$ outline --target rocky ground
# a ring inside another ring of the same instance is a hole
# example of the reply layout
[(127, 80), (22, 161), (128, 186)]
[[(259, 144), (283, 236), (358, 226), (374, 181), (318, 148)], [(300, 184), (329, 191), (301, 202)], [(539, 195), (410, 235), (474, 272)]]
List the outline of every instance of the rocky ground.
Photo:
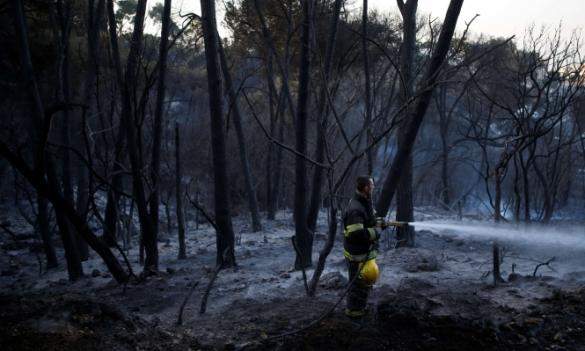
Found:
[[(124, 286), (117, 285), (96, 256), (83, 264), (88, 277), (73, 283), (67, 282), (65, 268), (39, 273), (38, 253), (31, 249), (37, 240), (29, 227), (12, 225), (19, 238), (2, 237), (0, 260), (0, 349), (5, 350), (98, 350), (128, 350), (247, 349), (251, 350), (296, 349), (313, 350), (364, 349), (427, 350), (574, 350), (585, 349), (585, 269), (581, 268), (585, 260), (581, 248), (540, 246), (536, 243), (503, 242), (504, 258), (501, 268), (506, 283), (493, 287), (491, 275), (491, 242), (446, 231), (417, 231), (417, 248), (394, 249), (395, 242), (390, 232), (386, 232), (378, 261), (383, 273), (370, 298), (371, 314), (361, 321), (348, 320), (342, 313), (343, 303), (315, 324), (341, 297), (347, 284), (340, 240), (336, 243), (315, 298), (305, 297), (301, 272), (290, 271), (294, 259), (290, 242), (293, 227), (290, 213), (281, 213), (276, 221), (264, 223), (264, 232), (250, 234), (246, 218), (236, 219), (238, 267), (221, 271), (210, 292), (206, 313), (198, 314), (203, 295), (214, 270), (215, 251), (213, 230), (205, 225), (189, 231), (189, 259), (176, 260), (177, 249), (173, 234), (161, 240), (161, 265), (159, 274)], [(420, 209), (417, 219), (450, 219), (447, 215)], [(181, 326), (177, 325), (179, 309), (191, 289), (193, 293), (186, 305)], [(136, 272), (140, 271), (136, 248), (131, 248), (129, 257)], [(535, 266), (553, 257), (553, 262), (534, 273)], [(315, 258), (325, 238), (317, 234)], [(304, 329), (289, 336), (278, 336)], [(326, 219), (321, 218), (321, 233)]]

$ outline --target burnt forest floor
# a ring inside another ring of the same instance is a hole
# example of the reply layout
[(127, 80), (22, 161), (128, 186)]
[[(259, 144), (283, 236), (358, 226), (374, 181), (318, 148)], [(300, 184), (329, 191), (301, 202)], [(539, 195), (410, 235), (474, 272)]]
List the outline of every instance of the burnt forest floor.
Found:
[[(290, 242), (294, 230), (291, 214), (284, 212), (274, 221), (264, 222), (264, 231), (250, 234), (246, 218), (235, 219), (234, 226), (239, 238), (236, 248), (238, 267), (221, 270), (210, 292), (206, 314), (198, 314), (203, 294), (214, 271), (215, 251), (215, 232), (205, 224), (188, 232), (188, 260), (176, 260), (175, 232), (160, 239), (160, 273), (144, 280), (121, 286), (115, 283), (95, 253), (84, 265), (86, 277), (74, 283), (67, 281), (64, 267), (39, 274), (38, 254), (29, 248), (37, 243), (30, 228), (13, 226), (21, 238), (2, 238), (0, 261), (0, 350), (291, 350), (585, 350), (585, 255), (577, 248), (554, 248), (503, 242), (505, 250), (501, 270), (506, 282), (494, 287), (491, 278), (491, 242), (458, 237), (448, 232), (417, 231), (417, 248), (394, 249), (392, 234), (387, 232), (378, 259), (382, 274), (369, 299), (370, 314), (358, 322), (343, 316), (343, 302), (320, 322), (293, 335), (276, 337), (305, 327), (327, 312), (344, 292), (347, 283), (339, 238), (329, 259), (315, 298), (305, 297), (301, 273), (291, 269), (294, 258)], [(421, 208), (416, 219), (449, 219), (447, 214)], [(191, 289), (193, 293), (186, 306), (181, 327), (176, 324), (180, 305)], [(135, 271), (140, 272), (136, 246), (127, 251)], [(325, 238), (321, 233), (316, 236), (314, 263)], [(556, 259), (533, 275), (535, 266), (552, 258)], [(325, 232), (326, 218), (320, 218), (320, 232)]]

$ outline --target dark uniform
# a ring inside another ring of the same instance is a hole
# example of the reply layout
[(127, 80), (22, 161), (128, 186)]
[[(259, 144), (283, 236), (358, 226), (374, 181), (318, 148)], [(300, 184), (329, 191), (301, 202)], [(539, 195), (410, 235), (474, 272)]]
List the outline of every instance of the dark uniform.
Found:
[[(377, 243), (379, 236), (375, 228), (376, 224), (376, 220), (373, 208), (372, 202), (361, 194), (357, 192), (350, 202), (343, 217), (344, 227), (344, 255), (348, 265), (349, 280), (351, 283), (359, 272), (359, 265), (367, 260), (375, 258), (377, 254)], [(367, 300), (371, 286), (358, 278), (356, 278), (348, 293), (346, 314), (352, 317), (356, 317), (364, 315), (366, 311)]]

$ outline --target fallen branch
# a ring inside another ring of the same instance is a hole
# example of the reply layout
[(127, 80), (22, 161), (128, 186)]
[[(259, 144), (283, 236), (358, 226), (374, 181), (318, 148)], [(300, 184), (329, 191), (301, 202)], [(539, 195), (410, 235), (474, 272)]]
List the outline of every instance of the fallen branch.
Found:
[(225, 260), (226, 262), (226, 257), (227, 253), (230, 248), (230, 246), (226, 247), (222, 254), (222, 257), (221, 264), (217, 266), (215, 271), (209, 282), (209, 283), (203, 296), (199, 313), (200, 315), (205, 313), (206, 311), (207, 301), (214, 282), (217, 278), (219, 273), (223, 267)]
[[(133, 271), (132, 267), (126, 255), (123, 250), (118, 243), (116, 239), (114, 242), (115, 246), (119, 252), (122, 256), (124, 261), (126, 264), (129, 271), (129, 277), (133, 277), (134, 279), (138, 280), (138, 278)], [(123, 285), (126, 286), (128, 282), (127, 282)]]
[(554, 255), (553, 257), (548, 260), (548, 261), (541, 263), (540, 263), (537, 265), (536, 266), (533, 273), (533, 277), (536, 277), (537, 272), (540, 267), (545, 266), (546, 266), (553, 271), (555, 270), (550, 267), (550, 263), (552, 263), (556, 258)]
[(192, 295), (195, 289), (199, 284), (199, 280), (193, 284), (188, 293), (180, 307), (178, 315), (177, 325), (182, 325), (183, 321), (183, 313), (185, 308), (188, 301)]
[[(137, 281), (139, 281), (139, 279), (134, 272), (130, 262), (127, 256), (123, 251), (123, 250), (118, 243), (117, 240), (114, 240), (114, 245), (121, 255), (128, 269), (129, 274), (128, 275), (129, 278), (132, 277)], [(95, 201), (95, 197), (92, 197), (92, 200), (89, 205), (91, 205), (94, 211), (94, 217), (99, 221), (101, 225), (105, 227), (105, 220), (100, 214), (97, 208), (97, 205)], [(127, 280), (124, 284), (124, 294), (126, 291), (126, 289), (128, 282)]]
[(206, 311), (207, 301), (214, 282), (218, 276), (219, 273), (222, 267), (222, 265), (218, 265), (215, 270), (214, 273), (209, 282), (205, 292), (203, 296), (199, 312), (199, 314), (204, 314)]

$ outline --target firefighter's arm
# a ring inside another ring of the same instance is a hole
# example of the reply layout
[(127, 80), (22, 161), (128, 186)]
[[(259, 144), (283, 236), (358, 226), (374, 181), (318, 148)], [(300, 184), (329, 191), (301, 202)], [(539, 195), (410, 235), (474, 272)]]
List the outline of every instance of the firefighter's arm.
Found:
[(368, 241), (375, 241), (380, 237), (375, 228), (370, 227), (368, 229), (365, 225), (365, 220), (363, 216), (359, 214), (355, 213), (348, 218), (348, 223), (345, 229), (346, 231), (346, 236), (351, 236), (353, 240), (365, 242)]

